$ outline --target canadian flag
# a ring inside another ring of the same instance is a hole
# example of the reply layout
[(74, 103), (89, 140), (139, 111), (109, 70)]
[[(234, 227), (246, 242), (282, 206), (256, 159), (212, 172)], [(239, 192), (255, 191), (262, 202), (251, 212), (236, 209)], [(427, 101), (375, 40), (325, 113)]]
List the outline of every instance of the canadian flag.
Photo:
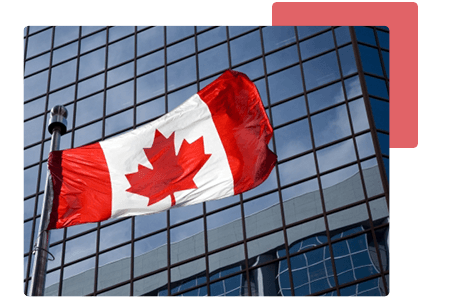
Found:
[(79, 224), (102, 221), (106, 219), (155, 213), (163, 211), (175, 206), (185, 206), (235, 195), (256, 187), (268, 177), (276, 162), (276, 156), (267, 146), (272, 136), (273, 132), (256, 87), (245, 74), (234, 71), (226, 71), (217, 79), (172, 111), (158, 119), (129, 132), (107, 140), (81, 147), (49, 153), (48, 166), (51, 174), (53, 187), (53, 204), (48, 229), (61, 228)]

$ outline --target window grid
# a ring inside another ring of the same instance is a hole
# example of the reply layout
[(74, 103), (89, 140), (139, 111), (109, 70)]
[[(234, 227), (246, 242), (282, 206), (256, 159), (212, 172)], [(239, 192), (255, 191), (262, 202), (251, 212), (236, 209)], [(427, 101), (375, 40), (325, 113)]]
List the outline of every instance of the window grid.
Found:
[[(109, 27), (98, 29), (82, 37), (82, 27), (79, 27), (79, 38), (54, 47), (55, 27), (48, 27), (29, 34), (30, 27), (27, 27), (25, 37), (24, 63), (43, 54), (50, 53), (50, 63), (51, 65), (53, 51), (72, 43), (78, 41), (78, 55), (51, 66), (55, 67), (75, 58), (77, 66), (75, 82), (50, 91), (51, 68), (39, 70), (23, 78), (27, 78), (49, 69), (46, 94), (35, 96), (25, 101), (25, 105), (44, 96), (46, 97), (44, 112), (25, 120), (25, 122), (43, 115), (46, 119), (49, 112), (49, 95), (75, 84), (75, 96), (73, 101), (66, 104), (73, 104), (73, 110), (72, 129), (66, 134), (71, 134), (71, 147), (74, 146), (75, 131), (100, 121), (102, 125), (101, 140), (109, 137), (105, 134), (105, 119), (133, 108), (133, 127), (123, 129), (118, 132), (125, 132), (149, 121), (137, 124), (136, 115), (137, 107), (163, 96), (165, 100), (165, 111), (168, 112), (168, 95), (194, 84), (200, 89), (200, 81), (207, 80), (221, 74), (225, 69), (200, 79), (199, 72), (198, 55), (219, 45), (227, 43), (229, 67), (238, 67), (262, 58), (264, 74), (252, 81), (264, 79), (266, 86), (269, 119), (272, 120), (272, 108), (301, 96), (305, 97), (307, 115), (276, 126), (274, 130), (302, 120), (308, 119), (312, 144), (312, 149), (291, 156), (279, 161), (275, 169), (277, 187), (254, 196), (244, 199), (242, 193), (238, 202), (207, 212), (205, 203), (202, 204), (202, 214), (170, 226), (170, 211), (166, 211), (167, 221), (166, 227), (149, 233), (138, 238), (134, 237), (135, 223), (135, 217), (131, 217), (131, 236), (127, 241), (100, 251), (100, 229), (116, 224), (125, 219), (104, 223), (98, 222), (96, 228), (89, 229), (69, 237), (67, 235), (67, 228), (63, 230), (63, 239), (50, 244), (50, 247), (62, 244), (61, 265), (46, 271), (49, 273), (60, 270), (60, 279), (58, 295), (62, 294), (64, 268), (89, 259), (95, 257), (94, 292), (89, 295), (96, 295), (130, 283), (130, 295), (133, 295), (133, 282), (167, 270), (168, 277), (167, 288), (170, 296), (170, 271), (175, 267), (204, 257), (206, 262), (206, 283), (191, 288), (175, 294), (182, 294), (206, 285), (208, 296), (211, 292), (210, 284), (241, 274), (247, 278), (247, 289), (250, 295), (252, 291), (250, 284), (250, 271), (282, 260), (287, 258), (291, 294), (295, 293), (290, 261), (290, 255), (287, 251), (285, 256), (251, 267), (248, 262), (248, 242), (282, 230), (285, 243), (285, 250), (288, 250), (287, 233), (287, 229), (320, 218), (324, 218), (326, 227), (327, 245), (329, 245), (335, 283), (335, 287), (315, 294), (321, 294), (329, 292), (335, 292), (339, 295), (340, 289), (356, 283), (366, 281), (370, 278), (381, 278), (386, 292), (388, 290), (385, 277), (390, 271), (381, 270), (380, 274), (375, 275), (345, 284), (339, 285), (331, 246), (341, 239), (331, 241), (327, 216), (331, 214), (365, 203), (368, 211), (370, 227), (365, 232), (373, 236), (378, 259), (382, 261), (375, 233), (376, 229), (387, 227), (389, 224), (374, 226), (369, 205), (370, 201), (384, 197), (388, 200), (387, 182), (381, 157), (381, 152), (376, 150), (374, 155), (360, 159), (356, 142), (356, 137), (371, 132), (375, 149), (380, 149), (375, 132), (389, 133), (381, 130), (375, 129), (370, 110), (367, 106), (368, 94), (356, 45), (356, 38), (353, 28), (350, 28), (351, 41), (338, 46), (333, 26), (302, 39), (298, 38), (297, 28), (295, 28), (295, 41), (281, 47), (265, 53), (264, 48), (264, 35), (261, 26), (239, 34), (230, 38), (229, 27), (226, 27), (226, 40), (198, 51), (197, 36), (217, 27), (211, 27), (198, 32), (194, 26), (194, 33), (167, 45), (167, 28), (164, 26), (164, 46), (138, 56), (137, 51), (137, 34), (151, 28), (139, 29), (135, 27), (134, 32), (108, 43)], [(344, 93), (344, 101), (348, 116), (351, 130), (350, 135), (317, 147), (314, 143), (313, 127), (311, 125), (311, 117), (339, 106), (341, 102), (312, 113), (309, 112), (307, 96), (311, 92), (328, 86), (337, 82), (341, 82)], [(331, 210), (326, 211), (321, 180), (321, 176), (343, 169), (351, 165), (357, 165), (360, 173), (364, 195), (364, 200), (353, 203)], [(320, 196), (322, 204), (322, 213), (309, 218), (286, 225), (281, 190), (312, 179), (318, 178)], [(281, 210), (282, 226), (260, 234), (247, 238), (245, 227), (244, 203), (274, 192), (278, 192)], [(241, 209), (241, 216), (243, 232), (243, 240), (208, 252), (208, 233), (206, 217), (218, 212), (238, 205)], [(173, 264), (170, 263), (170, 230), (198, 219), (203, 219), (205, 253)], [(167, 267), (163, 268), (138, 276), (134, 276), (134, 242), (167, 231)], [(131, 264), (130, 279), (97, 291), (99, 255), (113, 250), (131, 243)], [(336, 52), (339, 68), (340, 78), (306, 91), (302, 63), (332, 52)], [(272, 106), (270, 99), (268, 77), (295, 66), (299, 66), (302, 74), (303, 92), (280, 101)], [(245, 256), (243, 270), (214, 280), (210, 280), (208, 259), (210, 255), (243, 243)], [(319, 170), (317, 155), (317, 151), (351, 139), (356, 155), (356, 160), (324, 172)], [(314, 155), (316, 174), (281, 186), (279, 170), (279, 165), (310, 153)], [(231, 61), (230, 42), (259, 30), (262, 50), (262, 54), (232, 66)], [(167, 67), (190, 57), (195, 57), (196, 71), (196, 80), (168, 91)], [(137, 78), (160, 69), (164, 69), (165, 92), (137, 104)], [(106, 113), (106, 91), (132, 80), (134, 88), (132, 105), (108, 115)], [(103, 113), (102, 117), (77, 127), (75, 125), (77, 102), (103, 92)], [(95, 253), (80, 258), (65, 264), (65, 251), (67, 241), (73, 240), (92, 232), (96, 232), (96, 249)], [(377, 159), (382, 181), (385, 188), (383, 193), (372, 197), (368, 197), (362, 171), (361, 162), (368, 161), (374, 158)], [(335, 47), (301, 61), (300, 42), (315, 37), (331, 30)], [(134, 38), (134, 58), (108, 69), (108, 46), (133, 36)], [(268, 74), (265, 61), (267, 55), (281, 51), (293, 45), (297, 45), (299, 61)], [(105, 47), (105, 68), (101, 71), (79, 80), (79, 63), (82, 56), (95, 51)], [(362, 97), (365, 99), (370, 128), (355, 134), (350, 117), (349, 103)], [(40, 161), (27, 166), (24, 170), (28, 169), (34, 166), (39, 166), (39, 171), (35, 194), (25, 197), (25, 200), (35, 198), (34, 216), (24, 221), (33, 221), (31, 235), (35, 231), (36, 221), (39, 217), (38, 206), (38, 197), (44, 193), (39, 189), (42, 164), (46, 162), (44, 151), (44, 142), (49, 141), (45, 139), (45, 121), (41, 141), (24, 147), (25, 150), (37, 145), (41, 145)], [(28, 38), (51, 28), (52, 32), (51, 49), (27, 58)], [(195, 52), (167, 64), (167, 47), (180, 43), (194, 36), (195, 42)], [(164, 65), (137, 76), (137, 59), (161, 50), (164, 50)], [(338, 49), (353, 44), (358, 72), (343, 77)], [(86, 81), (100, 74), (104, 74), (104, 85), (103, 89), (82, 97), (77, 97), (77, 87), (79, 82)], [(133, 77), (107, 87), (107, 72), (131, 62), (134, 66)], [(104, 30), (106, 30), (106, 46), (102, 45), (85, 53), (80, 54), (81, 40)], [(348, 100), (344, 80), (353, 76), (359, 74), (363, 94)], [(32, 255), (30, 255), (33, 243), (33, 238), (31, 238), (29, 251), (23, 255), (28, 259), (27, 273), (24, 280), (26, 293), (28, 287), (31, 270)], [(383, 62), (380, 45), (375, 28), (373, 28), (377, 44), (381, 62)], [(389, 80), (382, 64), (384, 79), (387, 86)], [(275, 136), (274, 135), (272, 145), (276, 153)], [(384, 31), (378, 27), (377, 30)]]

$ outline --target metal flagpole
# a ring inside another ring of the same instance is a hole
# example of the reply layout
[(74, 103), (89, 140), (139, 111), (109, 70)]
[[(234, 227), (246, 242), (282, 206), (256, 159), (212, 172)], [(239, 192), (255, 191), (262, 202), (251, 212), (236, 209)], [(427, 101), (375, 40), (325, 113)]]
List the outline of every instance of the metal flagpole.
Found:
[[(49, 234), (47, 228), (50, 218), (50, 214), (52, 210), (53, 196), (53, 192), (51, 176), (47, 170), (47, 176), (44, 194), (44, 200), (41, 215), (39, 229), (33, 252), (35, 255), (31, 284), (31, 296), (41, 296), (44, 294), (46, 270), (48, 257)], [(48, 124), (48, 131), (52, 134), (50, 150), (51, 151), (59, 150), (60, 144), (60, 139), (61, 135), (65, 134), (67, 129), (67, 110), (64, 106), (58, 105), (51, 109), (50, 114), (50, 118)]]

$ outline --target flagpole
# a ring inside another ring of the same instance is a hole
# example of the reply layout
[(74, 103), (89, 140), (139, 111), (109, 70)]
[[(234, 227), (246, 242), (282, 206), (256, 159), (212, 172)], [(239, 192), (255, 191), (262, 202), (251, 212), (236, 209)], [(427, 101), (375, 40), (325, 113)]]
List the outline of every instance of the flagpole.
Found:
[[(33, 252), (35, 256), (32, 275), (30, 292), (32, 296), (43, 296), (44, 292), (47, 263), (49, 251), (48, 253), (49, 238), (50, 234), (47, 228), (50, 218), (50, 214), (52, 210), (53, 196), (53, 192), (51, 176), (47, 170), (46, 184), (44, 194), (44, 200), (41, 213), (39, 229)], [(50, 151), (54, 151), (59, 150), (60, 144), (60, 139), (61, 135), (65, 134), (67, 129), (67, 110), (64, 106), (58, 105), (51, 109), (50, 114), (50, 118), (48, 124), (48, 129), (51, 135), (52, 133)]]

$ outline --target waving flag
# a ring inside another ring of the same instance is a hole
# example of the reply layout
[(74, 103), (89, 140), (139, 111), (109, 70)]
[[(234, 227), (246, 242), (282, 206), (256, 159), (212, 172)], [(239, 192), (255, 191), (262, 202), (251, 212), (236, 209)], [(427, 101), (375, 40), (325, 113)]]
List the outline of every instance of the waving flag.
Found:
[(73, 149), (50, 152), (48, 166), (52, 177), (54, 200), (48, 229), (67, 227), (78, 224), (102, 221), (107, 219), (161, 212), (175, 206), (179, 207), (232, 196), (256, 187), (268, 177), (276, 162), (276, 156), (267, 146), (272, 136), (273, 132), (256, 87), (245, 74), (234, 71), (227, 71), (217, 79), (172, 111), (158, 119), (135, 130), (104, 141)]

